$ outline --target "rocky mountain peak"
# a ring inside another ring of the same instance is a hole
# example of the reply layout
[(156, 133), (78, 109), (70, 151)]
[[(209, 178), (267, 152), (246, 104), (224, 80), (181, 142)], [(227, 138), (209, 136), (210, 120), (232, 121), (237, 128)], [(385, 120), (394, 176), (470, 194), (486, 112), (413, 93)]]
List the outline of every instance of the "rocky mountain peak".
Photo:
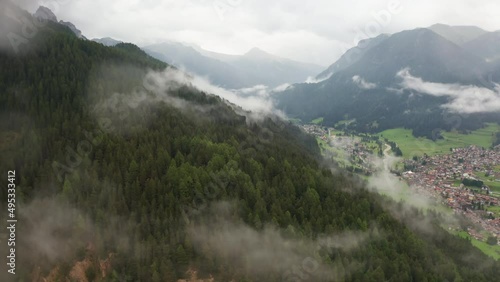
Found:
[(55, 22), (58, 22), (56, 15), (48, 8), (44, 6), (40, 6), (35, 13), (34, 16), (39, 19)]

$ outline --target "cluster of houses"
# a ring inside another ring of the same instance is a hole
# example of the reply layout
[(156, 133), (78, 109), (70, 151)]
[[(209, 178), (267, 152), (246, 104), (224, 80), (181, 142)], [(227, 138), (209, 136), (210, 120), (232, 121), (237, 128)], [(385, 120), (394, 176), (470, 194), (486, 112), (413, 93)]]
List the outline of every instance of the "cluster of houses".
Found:
[(306, 124), (299, 126), (307, 133), (313, 135), (325, 141), (328, 141), (329, 139), (329, 131), (333, 129), (322, 126), (314, 124)]
[[(494, 170), (500, 165), (500, 153), (496, 150), (489, 150), (473, 146), (470, 147), (453, 149), (450, 155), (439, 155), (431, 157), (425, 156), (419, 159), (409, 160), (405, 161), (405, 168), (411, 168), (411, 171), (404, 172), (401, 176), (413, 187), (419, 192), (447, 205), (457, 213), (462, 214), (474, 223), (481, 226), (485, 230), (491, 234), (500, 238), (500, 218), (495, 218), (493, 214), (486, 211), (488, 207), (500, 205), (500, 200), (490, 190), (486, 185), (480, 185), (476, 187), (466, 187), (461, 182), (465, 179), (481, 183), (476, 177), (477, 173), (482, 173), (494, 176), (496, 179), (500, 178), (499, 172)], [(468, 234), (480, 240), (484, 239), (482, 235), (471, 227)]]
[(309, 134), (319, 138), (324, 141), (328, 142), (332, 146), (336, 148), (341, 149), (349, 153), (353, 153), (353, 150), (360, 149), (364, 149), (364, 146), (362, 142), (357, 141), (355, 137), (349, 136), (337, 136), (332, 133), (336, 130), (331, 127), (327, 127), (315, 124), (303, 124), (299, 126), (303, 131)]
[(332, 147), (345, 153), (346, 159), (348, 161), (353, 165), (360, 168), (360, 170), (366, 174), (370, 174), (373, 173), (373, 169), (372, 164), (374, 159), (373, 152), (362, 142), (355, 137), (349, 136), (336, 136), (331, 133), (335, 129), (314, 124), (305, 124), (300, 126), (305, 132), (318, 138), (328, 143)]

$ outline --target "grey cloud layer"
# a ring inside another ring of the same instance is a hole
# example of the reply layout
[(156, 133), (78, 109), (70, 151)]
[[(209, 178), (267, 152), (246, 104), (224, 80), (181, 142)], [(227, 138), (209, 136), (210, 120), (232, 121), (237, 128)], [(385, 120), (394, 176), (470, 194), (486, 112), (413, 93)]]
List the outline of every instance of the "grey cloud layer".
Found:
[[(319, 0), (306, 2), (295, 0), (266, 1), (262, 0), (206, 0), (172, 1), (151, 0), (143, 1), (65, 0), (57, 15), (60, 19), (72, 21), (90, 38), (108, 36), (142, 45), (163, 41), (167, 39), (195, 43), (205, 48), (216, 51), (241, 54), (253, 47), (259, 47), (269, 52), (302, 61), (313, 62), (324, 65), (332, 64), (346, 48), (351, 47), (364, 36), (359, 34), (369, 25), (374, 26), (377, 21), (377, 14), (387, 9), (392, 0), (374, 0), (335, 1)], [(400, 13), (391, 14), (390, 20), (378, 18), (380, 24), (374, 33), (392, 33), (400, 30), (431, 25), (435, 23), (479, 25), (486, 29), (494, 30), (499, 28), (495, 12), (499, 10), (500, 3), (484, 0), (442, 1), (438, 4), (430, 0), (417, 1), (400, 0), (402, 9)]]

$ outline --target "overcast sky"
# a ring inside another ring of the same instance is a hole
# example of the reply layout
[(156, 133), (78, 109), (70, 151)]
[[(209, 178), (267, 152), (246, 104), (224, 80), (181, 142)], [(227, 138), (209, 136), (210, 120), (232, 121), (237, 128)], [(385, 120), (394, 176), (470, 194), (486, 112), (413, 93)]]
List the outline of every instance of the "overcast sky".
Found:
[(421, 0), (417, 1), (401, 0), (307, 0), (163, 0), (45, 0), (30, 4), (27, 9), (34, 13), (37, 4), (42, 4), (52, 9), (59, 19), (72, 22), (89, 38), (111, 37), (143, 46), (168, 40), (194, 43), (205, 49), (230, 54), (242, 54), (254, 47), (258, 47), (270, 53), (305, 62), (311, 62), (326, 66), (334, 62), (348, 47), (352, 47), (358, 40), (381, 33), (392, 33), (406, 29), (429, 26), (437, 22), (453, 25), (476, 25), (488, 30), (500, 30), (500, 21), (498, 14), (500, 2), (491, 0)]

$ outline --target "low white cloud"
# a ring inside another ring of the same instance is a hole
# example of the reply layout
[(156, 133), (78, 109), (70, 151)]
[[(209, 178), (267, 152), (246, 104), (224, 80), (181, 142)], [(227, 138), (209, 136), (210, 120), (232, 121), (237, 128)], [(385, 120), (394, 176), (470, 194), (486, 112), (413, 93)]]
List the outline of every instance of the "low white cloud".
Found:
[(334, 73), (330, 73), (320, 78), (311, 77), (311, 76), (306, 79), (305, 83), (312, 84), (319, 83), (324, 81), (330, 78), (333, 74)]
[[(282, 112), (274, 108), (267, 86), (261, 85), (240, 90), (228, 90), (212, 84), (208, 79), (190, 74), (178, 69), (168, 68), (162, 71), (150, 71), (146, 72), (135, 67), (123, 65), (108, 66), (104, 65), (92, 72), (89, 85), (89, 104), (92, 105), (93, 113), (97, 120), (104, 124), (103, 130), (119, 133), (140, 130), (151, 121), (154, 115), (148, 111), (137, 111), (137, 109), (153, 106), (160, 103), (165, 103), (183, 111), (196, 111), (201, 118), (208, 112), (214, 109), (214, 105), (202, 105), (180, 98), (175, 94), (180, 88), (187, 87), (196, 89), (210, 95), (217, 95), (238, 114), (246, 117), (247, 122), (257, 122), (271, 116), (286, 117)], [(107, 86), (103, 88), (107, 80), (117, 81), (124, 81), (127, 85), (113, 88)]]
[[(385, 210), (389, 212), (396, 219), (412, 229), (428, 235), (433, 235), (435, 231), (435, 227), (431, 217), (416, 217), (412, 208), (439, 211), (442, 204), (438, 201), (440, 200), (420, 191), (425, 188), (414, 186), (409, 186), (402, 179), (391, 172), (402, 159), (389, 154), (390, 147), (386, 143), (383, 158), (375, 157), (373, 164), (375, 172), (368, 180), (367, 187), (370, 190), (389, 197), (394, 201), (386, 201), (383, 205)], [(440, 223), (446, 226), (458, 226), (458, 220), (453, 214), (442, 213), (440, 216)], [(395, 202), (402, 202), (402, 205)]]
[(421, 93), (438, 97), (449, 97), (449, 102), (442, 106), (452, 112), (472, 114), (473, 113), (500, 112), (500, 85), (496, 84), (494, 89), (491, 89), (480, 87), (473, 85), (449, 84), (431, 82), (427, 82), (420, 78), (411, 75), (409, 67), (397, 72), (397, 77), (402, 78), (401, 86), (405, 89), (413, 90)]
[(261, 84), (246, 88), (237, 89), (233, 89), (229, 91), (236, 93), (239, 96), (244, 97), (248, 97), (255, 96), (260, 97), (264, 99), (266, 99), (271, 95), (274, 93), (282, 92), (288, 89), (294, 88), (292, 87), (294, 86), (288, 83), (284, 83), (274, 88), (270, 88), (269, 86), (265, 85), (261, 85)]
[[(163, 97), (167, 91), (180, 85), (186, 85), (191, 86), (199, 90), (207, 93), (216, 95), (240, 107), (245, 110), (257, 113), (264, 113), (268, 114), (274, 111), (273, 103), (265, 97), (267, 92), (267, 86), (260, 85), (250, 88), (239, 90), (246, 95), (239, 95), (238, 90), (228, 90), (210, 83), (208, 79), (171, 68), (168, 68), (162, 72), (151, 72), (146, 76), (145, 81), (153, 82), (151, 84), (147, 83), (147, 89), (158, 94), (158, 98)], [(257, 92), (263, 95), (248, 95), (256, 92)]]
[(251, 87), (234, 90), (238, 93), (245, 95), (256, 95), (260, 96), (265, 97), (269, 95), (269, 88), (268, 86), (259, 84)]
[(352, 77), (352, 81), (360, 88), (365, 90), (377, 88), (377, 84), (365, 81), (363, 78), (357, 75), (356, 75)]
[(214, 257), (239, 269), (243, 270), (250, 276), (256, 279), (266, 275), (281, 276), (283, 281), (297, 281), (301, 274), (309, 278), (303, 281), (342, 280), (346, 274), (358, 267), (354, 261), (340, 269), (335, 266), (339, 264), (325, 264), (319, 254), (320, 250), (328, 252), (335, 250), (341, 250), (345, 252), (353, 251), (364, 246), (373, 240), (380, 240), (382, 236), (376, 226), (364, 232), (360, 231), (349, 231), (333, 234), (323, 235), (314, 240), (310, 239), (300, 239), (300, 235), (296, 237), (294, 228), (290, 226), (285, 230), (280, 230), (272, 226), (266, 226), (261, 230), (257, 230), (240, 221), (234, 217), (236, 205), (225, 202), (220, 202), (213, 205), (211, 209), (207, 210), (200, 222), (193, 223), (188, 229), (188, 234), (195, 249), (204, 253), (209, 257)]
[(291, 84), (287, 83), (280, 85), (274, 88), (273, 91), (274, 92), (282, 92), (290, 88), (290, 89), (294, 87)]
[(388, 87), (385, 89), (390, 92), (393, 92), (398, 94), (402, 94), (404, 93), (404, 89), (400, 88)]

